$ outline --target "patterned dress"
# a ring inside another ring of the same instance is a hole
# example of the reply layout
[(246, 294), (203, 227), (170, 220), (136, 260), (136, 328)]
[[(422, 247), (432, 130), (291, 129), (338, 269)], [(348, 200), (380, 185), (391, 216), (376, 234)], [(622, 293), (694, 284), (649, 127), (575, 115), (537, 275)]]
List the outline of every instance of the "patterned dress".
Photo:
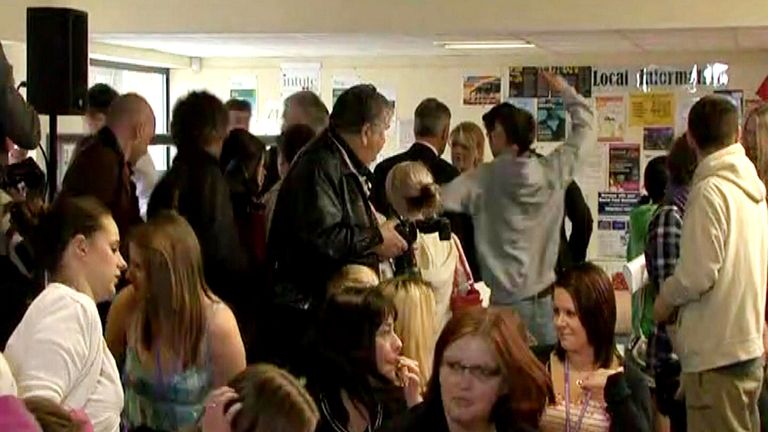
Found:
[[(123, 413), (123, 424), (129, 430), (142, 426), (158, 431), (176, 431), (194, 424), (204, 409), (204, 399), (213, 388), (213, 372), (207, 328), (202, 343), (203, 356), (201, 364), (174, 371), (162, 371), (156, 367), (149, 369), (142, 362), (137, 351), (137, 339), (129, 332), (128, 344), (123, 376), (123, 382), (125, 393), (125, 403)], [(212, 310), (223, 303), (217, 302), (213, 304)]]
[[(602, 398), (581, 390), (577, 385), (577, 378), (571, 370), (570, 384), (571, 392), (570, 411), (571, 432), (607, 432), (610, 427), (611, 419), (606, 409), (607, 405)], [(542, 417), (539, 428), (540, 432), (561, 432), (567, 430), (566, 424), (565, 381), (565, 369), (564, 365), (553, 352), (550, 357), (549, 368), (556, 398), (553, 404), (547, 407)], [(620, 366), (617, 358), (611, 368)], [(584, 413), (579, 429), (579, 421), (582, 411)], [(578, 396), (573, 398), (575, 392)]]

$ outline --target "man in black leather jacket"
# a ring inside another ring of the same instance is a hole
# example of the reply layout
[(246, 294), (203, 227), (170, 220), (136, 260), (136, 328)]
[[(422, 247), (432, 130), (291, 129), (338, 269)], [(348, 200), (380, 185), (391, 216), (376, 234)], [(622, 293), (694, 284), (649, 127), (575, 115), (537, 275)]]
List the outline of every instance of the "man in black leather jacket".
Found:
[(278, 196), (268, 239), (268, 263), (272, 275), (274, 323), (280, 327), (282, 333), (272, 345), (278, 351), (271, 360), (292, 367), (294, 354), (312, 322), (315, 313), (326, 297), (326, 287), (328, 280), (346, 264), (361, 264), (378, 271), (380, 261), (398, 256), (407, 249), (407, 243), (396, 233), (394, 220), (380, 224), (369, 199), (371, 173), (367, 167), (376, 157), (383, 147), (391, 113), (390, 103), (372, 85), (359, 85), (349, 89), (339, 97), (330, 116), (330, 126), (297, 156), (283, 182)]

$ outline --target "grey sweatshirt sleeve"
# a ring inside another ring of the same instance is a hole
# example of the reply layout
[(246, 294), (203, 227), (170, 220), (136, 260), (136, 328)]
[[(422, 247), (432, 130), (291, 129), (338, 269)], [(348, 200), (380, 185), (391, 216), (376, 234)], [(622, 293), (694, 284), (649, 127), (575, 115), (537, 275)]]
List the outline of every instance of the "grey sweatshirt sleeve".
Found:
[(461, 175), (446, 185), (442, 186), (440, 195), (443, 209), (447, 211), (460, 213), (471, 214), (471, 209), (479, 187), (479, 176), (484, 167), (482, 166), (467, 173)]
[(10, 65), (0, 43), (0, 121), (4, 124), (6, 136), (20, 147), (27, 149), (34, 149), (40, 142), (41, 137), (40, 122), (37, 113), (24, 99), (15, 88)]
[(557, 189), (565, 189), (573, 179), (580, 149), (585, 143), (595, 141), (594, 128), (594, 109), (588, 102), (571, 87), (567, 87), (562, 94), (566, 109), (571, 117), (571, 130), (565, 143), (547, 156), (541, 159), (543, 165), (546, 178), (551, 187)]

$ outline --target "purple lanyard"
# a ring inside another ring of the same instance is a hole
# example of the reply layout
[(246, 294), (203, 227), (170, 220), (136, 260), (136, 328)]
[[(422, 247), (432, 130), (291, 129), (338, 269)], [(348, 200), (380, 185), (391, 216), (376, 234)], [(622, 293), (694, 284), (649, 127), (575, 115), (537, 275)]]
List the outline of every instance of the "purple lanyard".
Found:
[[(566, 416), (566, 432), (571, 432), (570, 407), (570, 369), (568, 361), (566, 357), (565, 364), (565, 394)], [(579, 432), (581, 429), (582, 423), (588, 407), (591, 396), (591, 392), (586, 392), (586, 398), (580, 411), (576, 426), (574, 432)]]

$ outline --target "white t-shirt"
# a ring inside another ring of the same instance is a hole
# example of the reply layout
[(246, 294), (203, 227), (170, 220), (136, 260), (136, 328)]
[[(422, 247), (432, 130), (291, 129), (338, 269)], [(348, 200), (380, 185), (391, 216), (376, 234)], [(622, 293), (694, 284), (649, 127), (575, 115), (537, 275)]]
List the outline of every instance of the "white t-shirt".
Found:
[(7, 343), (5, 355), (18, 385), (18, 396), (23, 398), (33, 396), (46, 398), (71, 409), (83, 409), (93, 424), (95, 432), (115, 432), (119, 430), (120, 415), (123, 405), (123, 391), (115, 361), (106, 345), (98, 312), (93, 299), (62, 284), (54, 283), (49, 285), (32, 303)]
[(147, 209), (151, 194), (159, 179), (159, 176), (153, 161), (149, 153), (147, 153), (136, 162), (133, 168), (133, 180), (136, 185), (136, 192), (139, 203), (141, 217), (146, 220)]
[(17, 387), (15, 379), (5, 358), (1, 353), (0, 356), (0, 396), (17, 396)]

